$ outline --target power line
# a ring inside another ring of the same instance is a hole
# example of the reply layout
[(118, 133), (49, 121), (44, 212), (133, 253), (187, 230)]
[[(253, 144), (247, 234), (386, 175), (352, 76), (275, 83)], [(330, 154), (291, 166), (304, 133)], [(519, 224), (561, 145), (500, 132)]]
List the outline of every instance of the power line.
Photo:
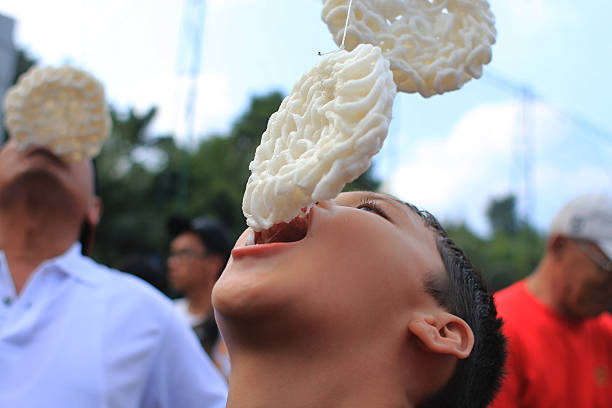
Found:
[[(514, 93), (519, 100), (519, 108), (517, 118), (517, 126), (514, 127), (513, 144), (513, 151), (514, 161), (519, 169), (520, 179), (519, 185), (517, 189), (522, 207), (519, 212), (523, 220), (528, 221), (529, 216), (534, 213), (536, 198), (536, 193), (533, 187), (533, 170), (535, 161), (534, 146), (534, 137), (531, 115), (531, 110), (533, 105), (533, 101), (537, 99), (536, 95), (532, 88), (527, 84), (518, 82), (488, 71), (483, 78), (498, 88)], [(510, 185), (513, 184), (512, 170), (510, 170)]]
[[(518, 189), (523, 196), (523, 218), (527, 218), (528, 214), (532, 214), (535, 207), (535, 200), (536, 194), (532, 187), (532, 172), (535, 160), (534, 149), (534, 140), (536, 135), (532, 132), (529, 113), (533, 106), (534, 101), (548, 108), (557, 115), (559, 120), (570, 123), (578, 128), (581, 136), (589, 140), (593, 147), (592, 152), (600, 157), (605, 166), (612, 161), (612, 155), (607, 157), (600, 148), (612, 149), (612, 133), (599, 126), (577, 113), (560, 107), (546, 101), (533, 90), (529, 84), (516, 81), (487, 70), (487, 74), (483, 76), (484, 82), (503, 90), (515, 94), (520, 101), (519, 107), (518, 124), (515, 131), (514, 140), (514, 149), (515, 159), (521, 169), (521, 185)], [(605, 169), (607, 175), (612, 181), (612, 171)]]
[(492, 85), (505, 90), (513, 92), (518, 95), (522, 95), (526, 90), (530, 100), (536, 100), (557, 113), (560, 118), (568, 120), (576, 125), (581, 129), (587, 131), (583, 133), (598, 137), (601, 141), (605, 142), (603, 145), (608, 148), (612, 148), (612, 132), (607, 130), (587, 119), (583, 116), (575, 112), (560, 107), (547, 101), (537, 94), (527, 83), (523, 83), (509, 79), (497, 73), (493, 73), (489, 70), (482, 78), (484, 83), (488, 82)]

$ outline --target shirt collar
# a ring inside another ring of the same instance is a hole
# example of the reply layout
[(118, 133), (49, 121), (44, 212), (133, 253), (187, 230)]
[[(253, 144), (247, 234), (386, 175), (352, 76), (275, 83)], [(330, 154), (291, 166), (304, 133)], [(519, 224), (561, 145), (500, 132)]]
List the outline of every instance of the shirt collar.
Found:
[(0, 296), (14, 296), (16, 292), (13, 281), (8, 268), (8, 264), (4, 252), (0, 250)]
[[(87, 257), (81, 254), (81, 244), (77, 242), (69, 247), (64, 253), (56, 257), (45, 260), (33, 271), (32, 276), (46, 269), (55, 269), (60, 271), (68, 276), (88, 285), (96, 287), (99, 283), (101, 278), (94, 268), (94, 261)], [(7, 291), (14, 296), (15, 290), (4, 251), (0, 250), (0, 294)]]
[(67, 251), (57, 257), (46, 260), (41, 264), (39, 268), (56, 267), (68, 275), (85, 283), (90, 285), (97, 286), (99, 282), (98, 281), (97, 276), (92, 269), (92, 265), (93, 261), (81, 253), (82, 248), (80, 243), (76, 242), (69, 247)]

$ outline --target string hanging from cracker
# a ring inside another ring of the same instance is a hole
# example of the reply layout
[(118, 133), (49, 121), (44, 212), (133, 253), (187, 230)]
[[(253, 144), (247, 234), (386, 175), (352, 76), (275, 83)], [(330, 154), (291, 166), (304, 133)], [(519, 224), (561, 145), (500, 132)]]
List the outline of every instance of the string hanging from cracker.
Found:
[(346, 35), (349, 23), (350, 16), (352, 5), (353, 0), (349, 0), (348, 4), (347, 15), (345, 23), (344, 31), (342, 39), (341, 44), (338, 49), (324, 53), (323, 53), (319, 51), (316, 55), (323, 56), (340, 51), (345, 49), (345, 43)]
[[(344, 50), (345, 50), (345, 46), (346, 32), (348, 28), (350, 16), (352, 5), (353, 0), (349, 0), (348, 4), (346, 21), (345, 22), (345, 26), (342, 40), (341, 44), (338, 49), (324, 53), (319, 51), (317, 54), (319, 56), (324, 56)], [(328, 89), (324, 85), (322, 77), (318, 67), (315, 67), (318, 75), (321, 87), (325, 90), (326, 93), (330, 93)]]

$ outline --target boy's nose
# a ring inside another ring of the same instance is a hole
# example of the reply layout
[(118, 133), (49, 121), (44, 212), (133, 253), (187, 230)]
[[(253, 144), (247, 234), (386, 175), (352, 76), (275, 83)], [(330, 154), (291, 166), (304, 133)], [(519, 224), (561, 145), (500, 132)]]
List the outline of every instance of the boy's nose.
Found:
[(326, 209), (330, 209), (334, 204), (332, 200), (320, 200), (322, 201), (318, 201), (314, 204), (322, 208)]

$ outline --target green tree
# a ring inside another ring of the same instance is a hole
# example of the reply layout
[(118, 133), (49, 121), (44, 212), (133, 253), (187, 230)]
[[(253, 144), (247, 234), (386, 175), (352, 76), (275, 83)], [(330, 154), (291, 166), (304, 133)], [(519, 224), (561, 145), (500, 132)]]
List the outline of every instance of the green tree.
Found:
[(512, 235), (517, 232), (519, 223), (516, 213), (516, 207), (515, 209), (516, 199), (512, 194), (501, 198), (491, 200), (487, 207), (486, 214), (494, 234), (499, 234)]
[[(242, 210), (242, 199), (247, 181), (250, 174), (249, 165), (265, 131), (270, 117), (280, 106), (284, 96), (277, 91), (265, 95), (253, 97), (247, 111), (237, 118), (228, 134), (219, 134), (210, 136), (202, 141), (197, 149), (186, 156), (175, 156), (181, 163), (169, 161), (167, 169), (159, 176), (166, 177), (172, 173), (171, 179), (178, 180), (185, 193), (176, 198), (184, 200), (185, 205), (174, 205), (175, 209), (190, 218), (205, 214), (215, 217), (229, 226), (236, 235), (242, 232), (246, 226)], [(380, 183), (369, 171), (346, 187), (353, 189), (376, 189)]]
[(37, 63), (36, 59), (28, 54), (28, 52), (22, 49), (17, 49), (16, 54), (16, 64), (13, 78), (11, 84), (16, 84), (19, 78), (22, 74), (26, 72), (33, 66)]
[[(220, 220), (229, 227), (236, 237), (246, 226), (242, 210), (242, 198), (250, 172), (248, 167), (267, 125), (269, 118), (280, 106), (283, 96), (277, 91), (265, 95), (253, 97), (246, 111), (238, 117), (227, 134), (214, 134), (202, 139), (194, 150), (177, 144), (172, 136), (147, 137), (147, 130), (156, 113), (154, 107), (141, 115), (131, 111), (124, 115), (112, 110), (113, 132), (96, 161), (101, 196), (105, 207), (105, 214), (99, 227), (94, 254), (96, 258), (107, 264), (118, 265), (129, 255), (165, 254), (169, 239), (166, 229), (167, 220), (172, 216), (179, 215), (188, 218), (206, 216)], [(376, 189), (380, 183), (369, 171), (346, 187), (354, 189)], [(149, 165), (138, 158), (143, 155), (149, 157)]]
[[(14, 70), (14, 74), (10, 86), (16, 84), (20, 76), (24, 73), (31, 67), (36, 64), (36, 59), (30, 56), (26, 51), (22, 49), (18, 49), (16, 52), (16, 57)], [(0, 145), (8, 138), (8, 133), (4, 126), (4, 120), (0, 127), (1, 127), (0, 140)], [(0, 99), (0, 100), (4, 100), (4, 94)]]
[(97, 231), (94, 255), (97, 259), (115, 266), (130, 254), (155, 253), (161, 251), (166, 241), (163, 221), (159, 222), (157, 218), (164, 203), (156, 199), (155, 173), (135, 158), (138, 149), (150, 148), (151, 143), (145, 136), (146, 129), (150, 124), (156, 112), (155, 107), (140, 115), (131, 110), (124, 116), (111, 109), (112, 131), (101, 152), (95, 160), (98, 191), (104, 206), (103, 216)]
[(250, 173), (248, 167), (267, 125), (270, 115), (277, 110), (282, 100), (282, 95), (276, 91), (267, 95), (253, 97), (249, 107), (234, 123), (228, 134), (216, 134), (205, 138), (194, 151), (186, 151), (187, 155), (174, 155), (174, 160), (169, 160), (166, 168), (160, 177), (168, 177), (168, 172), (183, 187), (178, 191), (182, 194), (175, 196), (174, 210), (189, 218), (204, 215), (216, 218), (226, 224), (237, 236), (246, 226), (241, 207), (245, 185)]
[(523, 278), (534, 270), (544, 250), (544, 238), (530, 225), (517, 219), (515, 206), (516, 200), (514, 196), (508, 196), (498, 199), (492, 199), (487, 208), (487, 216), (492, 233), (490, 237), (486, 238), (479, 237), (465, 224), (446, 225), (447, 232), (456, 243), (465, 250), (475, 266), (482, 272), (483, 276), (493, 290), (498, 290), (511, 284)]

